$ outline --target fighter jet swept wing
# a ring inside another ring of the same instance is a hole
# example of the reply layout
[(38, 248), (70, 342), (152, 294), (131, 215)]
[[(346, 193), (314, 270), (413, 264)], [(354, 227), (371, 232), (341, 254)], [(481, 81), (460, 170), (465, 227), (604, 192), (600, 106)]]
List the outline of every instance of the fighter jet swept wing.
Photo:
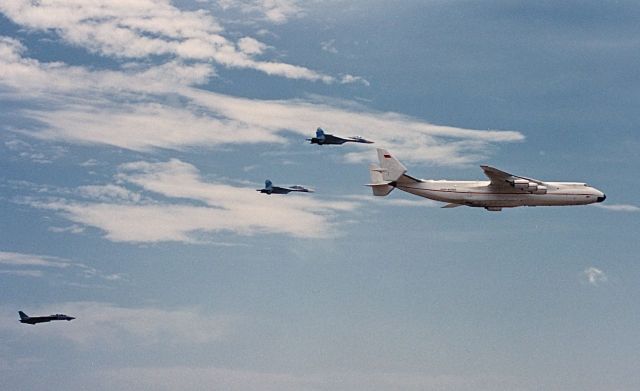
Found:
[(273, 186), (272, 181), (268, 179), (265, 182), (265, 188), (261, 189), (255, 189), (261, 193), (270, 195), (273, 194), (287, 194), (291, 192), (303, 192), (307, 193), (309, 192), (313, 192), (313, 190), (306, 188), (302, 186), (296, 185), (288, 187), (283, 187)]
[(412, 194), (447, 203), (443, 208), (454, 208), (460, 206), (482, 207), (491, 211), (499, 211), (505, 208), (524, 206), (553, 206), (584, 205), (593, 203), (602, 202), (606, 199), (605, 194), (599, 190), (584, 183), (572, 182), (550, 182), (514, 175), (489, 166), (481, 166), (490, 181), (462, 181), (417, 179), (407, 174), (407, 168), (388, 151), (383, 149), (377, 149), (379, 165), (371, 164), (369, 168), (372, 183), (368, 184), (376, 196), (386, 196), (396, 188)]
[(340, 145), (349, 142), (361, 143), (372, 144), (373, 142), (365, 139), (359, 136), (347, 137), (343, 137), (335, 136), (331, 134), (326, 134), (322, 128), (317, 128), (316, 133), (316, 137), (311, 138), (306, 140), (312, 144), (325, 145)]
[(63, 320), (70, 321), (76, 318), (62, 314), (58, 314), (46, 316), (30, 317), (23, 312), (19, 310), (20, 322), (22, 323), (34, 325), (38, 323), (42, 323), (57, 320)]

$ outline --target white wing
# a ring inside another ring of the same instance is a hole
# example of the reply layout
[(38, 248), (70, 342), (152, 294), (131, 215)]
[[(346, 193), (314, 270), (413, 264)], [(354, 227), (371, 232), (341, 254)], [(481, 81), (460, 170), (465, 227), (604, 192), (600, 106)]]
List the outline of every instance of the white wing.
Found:
[(482, 165), (481, 167), (486, 175), (491, 181), (491, 186), (500, 188), (501, 187), (506, 187), (513, 188), (534, 194), (546, 194), (547, 190), (547, 187), (545, 183), (539, 180), (515, 175), (505, 172), (490, 166)]

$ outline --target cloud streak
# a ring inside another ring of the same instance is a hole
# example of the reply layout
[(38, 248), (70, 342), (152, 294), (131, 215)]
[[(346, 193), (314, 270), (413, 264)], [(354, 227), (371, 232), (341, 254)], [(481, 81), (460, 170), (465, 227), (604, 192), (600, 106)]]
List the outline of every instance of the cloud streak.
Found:
[(246, 15), (251, 16), (260, 20), (265, 20), (272, 23), (277, 24), (285, 23), (289, 19), (300, 15), (303, 13), (299, 0), (218, 0), (217, 3), (223, 9), (237, 9)]
[(627, 212), (629, 213), (640, 212), (640, 207), (636, 206), (637, 205), (625, 204), (594, 204), (596, 207), (607, 210), (615, 212)]
[[(352, 103), (294, 99), (284, 100), (261, 100), (236, 97), (203, 90), (194, 86), (207, 80), (212, 70), (201, 64), (187, 64), (177, 61), (156, 66), (140, 67), (133, 66), (123, 71), (99, 71), (57, 63), (43, 63), (23, 56), (25, 48), (16, 39), (0, 38), (0, 66), (4, 67), (0, 79), (0, 87), (5, 87), (5, 99), (29, 100), (33, 107), (19, 112), (27, 121), (38, 125), (13, 130), (41, 139), (95, 145), (108, 145), (139, 151), (147, 151), (158, 148), (179, 150), (193, 146), (209, 146), (255, 143), (288, 143), (287, 134), (293, 133), (301, 137), (309, 135), (315, 126), (320, 125), (343, 134), (363, 134), (390, 149), (405, 160), (450, 165), (468, 164), (485, 157), (494, 143), (521, 141), (524, 137), (521, 133), (513, 131), (489, 131), (437, 125), (397, 113), (373, 111)], [(347, 161), (358, 162), (371, 159), (370, 150), (361, 148), (346, 154)]]
[[(253, 55), (260, 53), (238, 50), (236, 44), (223, 36), (224, 30), (207, 10), (186, 11), (175, 7), (167, 0), (144, 0), (133, 2), (120, 2), (100, 0), (82, 0), (35, 2), (24, 0), (1, 0), (0, 11), (15, 23), (33, 30), (54, 32), (66, 42), (104, 56), (128, 59), (140, 59), (154, 56), (207, 63), (211, 60), (227, 68), (253, 69), (267, 74), (289, 78), (332, 83), (335, 78), (301, 66), (278, 62), (254, 60)], [(255, 7), (263, 9), (270, 19), (284, 21), (287, 13), (296, 7), (285, 0), (260, 1)]]
[(97, 278), (104, 281), (113, 281), (120, 280), (124, 277), (119, 274), (106, 274), (97, 269), (81, 263), (62, 258), (52, 256), (18, 253), (12, 252), (0, 251), (0, 267), (2, 267), (0, 274), (11, 275), (23, 277), (40, 277), (51, 276), (54, 270), (61, 271), (64, 269), (70, 272), (67, 276), (79, 277), (85, 279), (93, 279)]
[(76, 317), (74, 321), (60, 325), (52, 324), (46, 328), (25, 327), (12, 319), (3, 319), (0, 323), (0, 330), (19, 335), (24, 338), (64, 339), (80, 349), (104, 350), (126, 349), (133, 342), (135, 346), (170, 345), (180, 346), (184, 344), (211, 344), (220, 340), (231, 332), (231, 326), (235, 320), (231, 316), (207, 315), (193, 308), (184, 308), (175, 310), (152, 307), (121, 307), (114, 304), (101, 302), (68, 302), (47, 305), (37, 308), (23, 309), (29, 314), (38, 314), (63, 313)]
[[(161, 163), (137, 162), (121, 165), (115, 179), (121, 185), (84, 186), (73, 192), (64, 191), (66, 198), (42, 199), (30, 199), (23, 201), (34, 207), (56, 211), (63, 217), (79, 225), (93, 227), (104, 231), (107, 239), (118, 242), (151, 242), (174, 241), (193, 243), (201, 241), (198, 237), (228, 232), (246, 236), (261, 234), (279, 234), (301, 238), (322, 238), (336, 236), (339, 232), (337, 217), (358, 207), (357, 202), (339, 201), (328, 204), (319, 202), (310, 195), (268, 196), (256, 192), (255, 188), (233, 186), (223, 183), (203, 181), (196, 167), (176, 159)], [(85, 199), (70, 199), (68, 193), (80, 193)]]

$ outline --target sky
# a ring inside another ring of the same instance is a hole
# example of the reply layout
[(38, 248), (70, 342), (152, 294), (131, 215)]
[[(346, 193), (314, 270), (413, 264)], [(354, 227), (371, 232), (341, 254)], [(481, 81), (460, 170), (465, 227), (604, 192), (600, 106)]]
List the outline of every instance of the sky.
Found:
[[(185, 390), (636, 390), (640, 388), (640, 265), (639, 136), (640, 5), (631, 1), (554, 1), (202, 0), (190, 1), (0, 0), (0, 389)], [(519, 208), (494, 212), (473, 208), (440, 209), (442, 204), (396, 191), (384, 198), (371, 196), (367, 164), (376, 161), (375, 146), (390, 149), (417, 178), (482, 180), (481, 163), (538, 179), (586, 182), (608, 194), (606, 202), (591, 206)], [(341, 136), (359, 135), (376, 142), (372, 145), (316, 146), (305, 141), (319, 127)], [(267, 178), (277, 185), (305, 185), (316, 193), (266, 196), (257, 192)], [(77, 319), (31, 326), (18, 323), (19, 309), (30, 315), (67, 314)]]

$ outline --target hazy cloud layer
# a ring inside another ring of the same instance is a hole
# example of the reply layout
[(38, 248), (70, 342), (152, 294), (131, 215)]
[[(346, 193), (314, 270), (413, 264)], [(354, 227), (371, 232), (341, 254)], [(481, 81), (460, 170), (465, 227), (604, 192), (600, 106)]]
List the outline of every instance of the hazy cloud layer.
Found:
[[(169, 241), (198, 242), (218, 233), (230, 232), (242, 235), (269, 234), (281, 234), (302, 238), (315, 238), (336, 236), (339, 232), (337, 218), (339, 214), (351, 211), (358, 207), (357, 203), (348, 201), (323, 203), (308, 194), (275, 195), (269, 196), (255, 191), (256, 187), (241, 187), (220, 183), (203, 181), (196, 167), (176, 159), (161, 163), (137, 162), (121, 165), (115, 179), (118, 184), (83, 186), (74, 191), (85, 199), (75, 199), (68, 196), (45, 199), (28, 198), (25, 202), (34, 207), (57, 211), (60, 215), (76, 224), (97, 228), (104, 231), (107, 239), (119, 242), (152, 242)], [(156, 196), (166, 197), (169, 201), (156, 200)]]
[(179, 389), (200, 390), (221, 389), (233, 391), (249, 391), (346, 390), (370, 390), (374, 391), (393, 390), (423, 390), (427, 389), (448, 390), (474, 390), (519, 389), (516, 378), (505, 376), (475, 375), (463, 376), (431, 375), (415, 373), (387, 372), (370, 373), (357, 371), (300, 373), (266, 372), (215, 367), (152, 367), (150, 368), (121, 368), (97, 372), (93, 374), (104, 382), (108, 382), (115, 388), (130, 388), (133, 384), (138, 386), (134, 389), (175, 390)]
[(133, 342), (135, 346), (199, 344), (209, 344), (217, 341), (231, 332), (232, 317), (207, 315), (193, 308), (170, 310), (151, 307), (134, 308), (120, 307), (114, 304), (99, 302), (69, 302), (42, 306), (38, 308), (23, 309), (28, 315), (42, 315), (62, 313), (75, 317), (74, 321), (49, 323), (46, 327), (26, 327), (12, 319), (1, 319), (0, 330), (20, 338), (62, 339), (81, 349), (93, 349), (106, 350), (127, 348)]

